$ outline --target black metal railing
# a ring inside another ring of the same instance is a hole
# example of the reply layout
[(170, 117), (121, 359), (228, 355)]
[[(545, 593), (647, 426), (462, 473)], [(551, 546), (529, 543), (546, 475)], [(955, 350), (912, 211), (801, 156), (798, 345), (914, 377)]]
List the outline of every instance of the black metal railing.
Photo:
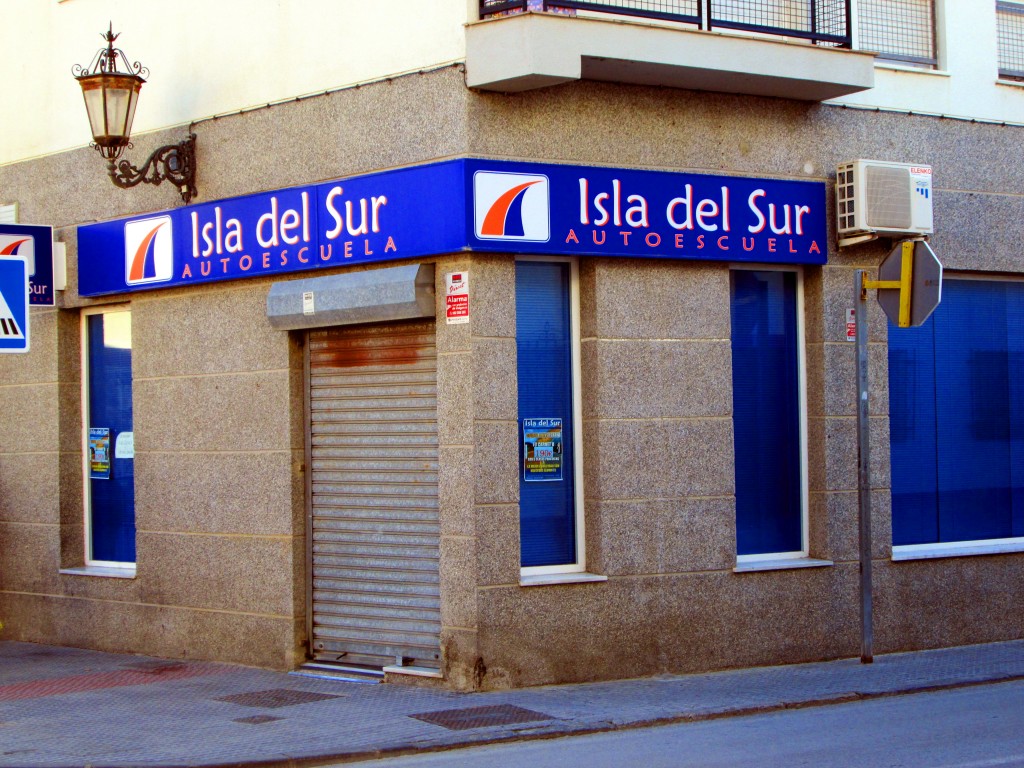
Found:
[(1000, 1), (996, 3), (997, 19), (998, 61), (998, 73), (1000, 77), (1009, 79), (1024, 80), (1024, 5), (1017, 3)]
[(588, 11), (680, 22), (707, 29), (727, 29), (808, 40), (817, 45), (851, 47), (851, 0), (480, 0), (480, 17), (485, 18), (501, 14), (534, 10), (549, 12)]

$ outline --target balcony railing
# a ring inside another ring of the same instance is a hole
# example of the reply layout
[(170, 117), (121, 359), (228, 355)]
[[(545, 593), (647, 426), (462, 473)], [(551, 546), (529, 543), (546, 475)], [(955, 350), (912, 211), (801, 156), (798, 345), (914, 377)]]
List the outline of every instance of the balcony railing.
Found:
[(671, 21), (694, 25), (702, 29), (726, 29), (808, 40), (815, 45), (851, 48), (851, 0), (480, 0), (480, 17), (484, 18), (529, 10), (570, 13), (584, 11)]

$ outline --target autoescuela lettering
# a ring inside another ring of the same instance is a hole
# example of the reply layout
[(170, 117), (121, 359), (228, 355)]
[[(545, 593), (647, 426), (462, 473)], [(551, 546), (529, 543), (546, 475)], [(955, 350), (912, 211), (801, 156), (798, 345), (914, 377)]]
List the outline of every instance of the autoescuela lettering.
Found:
[(95, 224), (79, 228), (80, 295), (93, 296), (181, 285), (467, 251), (507, 251), (511, 241), (518, 252), (551, 255), (647, 257), (799, 264), (825, 263), (825, 187), (823, 182), (769, 179), (467, 159), (460, 159), (184, 207), (144, 218), (172, 222), (167, 266), (155, 277), (127, 280), (123, 257), (145, 266), (148, 256), (133, 239), (130, 249), (125, 229), (141, 218)]

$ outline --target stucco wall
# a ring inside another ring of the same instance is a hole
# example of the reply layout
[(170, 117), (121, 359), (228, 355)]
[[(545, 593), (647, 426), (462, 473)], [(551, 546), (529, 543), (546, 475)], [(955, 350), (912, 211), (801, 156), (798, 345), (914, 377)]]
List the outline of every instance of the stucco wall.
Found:
[(99, 48), (109, 20), (131, 65), (138, 61), (148, 69), (134, 123), (134, 136), (201, 119), (443, 65), (464, 58), (463, 24), (475, 16), (475, 4), (469, 0), (382, 0), (340, 3), (333, 0), (305, 0), (301, 3), (283, 3), (272, 0), (182, 0), (171, 15), (162, 4), (126, 4), (110, 0), (62, 0), (44, 3), (16, 0), (4, 9), (5, 22), (0, 28), (0, 44), (11, 62), (33, 62), (5, 84), (5, 96), (19, 116), (0, 125), (0, 165), (88, 145), (90, 135), (80, 87), (71, 74), (73, 65), (87, 67)]

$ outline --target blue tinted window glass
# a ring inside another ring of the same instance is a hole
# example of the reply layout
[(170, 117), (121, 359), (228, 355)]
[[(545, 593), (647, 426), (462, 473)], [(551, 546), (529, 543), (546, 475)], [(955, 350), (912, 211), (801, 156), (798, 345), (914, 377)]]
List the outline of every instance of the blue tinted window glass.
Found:
[[(570, 265), (565, 263), (524, 261), (516, 263), (516, 318), (520, 468), (520, 507), (521, 563), (523, 567), (570, 564), (576, 562), (574, 491), (574, 463), (572, 377), (571, 280)], [(529, 480), (524, 472), (523, 419), (561, 419), (561, 480), (541, 481)]]
[(89, 368), (89, 428), (109, 428), (110, 436), (111, 470), (109, 479), (90, 479), (92, 560), (135, 563), (134, 471), (132, 458), (117, 458), (114, 449), (118, 434), (133, 431), (132, 412), (131, 325), (130, 311), (91, 315), (87, 317)]
[(895, 330), (891, 327), (888, 336), (889, 347), (891, 472), (893, 513), (892, 528), (893, 544), (898, 546), (939, 541), (935, 419), (936, 415), (934, 394), (936, 372), (934, 342), (934, 317), (920, 327)]
[(734, 270), (731, 274), (731, 316), (733, 376), (733, 403), (737, 520), (737, 553), (743, 555), (801, 551), (802, 543), (801, 458), (796, 274), (791, 272)]
[[(1020, 338), (1024, 330), (1024, 283), (948, 279), (944, 282), (942, 302), (934, 314), (921, 329), (900, 329), (890, 326), (890, 427), (893, 476), (893, 544), (936, 543), (1024, 536), (1024, 381), (1024, 346)], [(912, 366), (901, 363), (905, 359), (917, 361)]]

